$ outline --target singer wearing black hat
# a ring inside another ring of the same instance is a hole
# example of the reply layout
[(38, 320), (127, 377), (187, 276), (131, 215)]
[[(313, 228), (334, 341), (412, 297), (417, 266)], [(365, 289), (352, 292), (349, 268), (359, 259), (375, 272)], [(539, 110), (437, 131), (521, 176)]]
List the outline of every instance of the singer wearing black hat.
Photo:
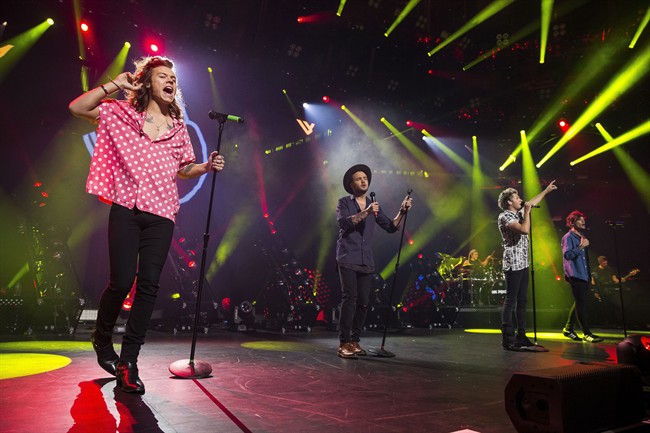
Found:
[[(528, 255), (529, 243), (528, 235), (531, 227), (530, 214), (532, 207), (536, 206), (546, 195), (557, 188), (553, 180), (542, 192), (526, 202), (520, 198), (516, 189), (512, 188), (505, 189), (499, 194), (498, 205), (502, 210), (498, 218), (498, 227), (502, 237), (502, 243), (504, 250), (502, 263), (506, 286), (506, 297), (502, 311), (502, 345), (505, 350), (521, 351), (536, 347), (526, 336), (526, 310), (529, 276), (529, 259)], [(516, 336), (513, 321), (513, 311), (516, 321)]]
[(588, 249), (590, 243), (583, 233), (586, 227), (586, 216), (578, 210), (573, 210), (566, 218), (566, 226), (570, 229), (562, 238), (563, 267), (565, 276), (571, 287), (574, 302), (569, 312), (567, 321), (563, 331), (563, 335), (577, 341), (581, 340), (574, 330), (575, 317), (577, 318), (582, 328), (584, 341), (595, 343), (603, 341), (603, 338), (591, 333), (587, 320), (586, 303), (589, 292), (590, 275)]
[(373, 255), (371, 248), (375, 225), (372, 220), (388, 233), (396, 232), (404, 216), (412, 206), (412, 199), (409, 195), (404, 199), (396, 216), (391, 220), (383, 211), (378, 202), (374, 200), (374, 193), (367, 194), (372, 176), (370, 168), (363, 164), (357, 164), (347, 170), (343, 179), (343, 187), (350, 195), (340, 198), (336, 209), (338, 226), (336, 257), (341, 284), (342, 296), (339, 339), (340, 345), (337, 353), (339, 357), (354, 359), (367, 353), (359, 345), (361, 331), (364, 325), (368, 307), (371, 282), (371, 274), (375, 271)]

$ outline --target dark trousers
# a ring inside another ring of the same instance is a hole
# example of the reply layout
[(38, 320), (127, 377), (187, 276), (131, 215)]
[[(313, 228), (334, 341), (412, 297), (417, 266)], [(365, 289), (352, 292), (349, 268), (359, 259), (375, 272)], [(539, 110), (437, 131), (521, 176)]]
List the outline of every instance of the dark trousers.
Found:
[(528, 268), (516, 271), (505, 271), (506, 297), (502, 311), (502, 325), (513, 327), (513, 310), (515, 317), (517, 334), (524, 336), (526, 331), (526, 310), (528, 290), (529, 275)]
[(101, 297), (96, 325), (97, 337), (103, 341), (110, 341), (114, 327), (125, 299), (132, 287), (137, 274), (136, 290), (123, 339), (120, 360), (126, 362), (136, 362), (153, 310), (159, 286), (160, 275), (167, 256), (173, 233), (174, 224), (171, 220), (135, 209), (131, 210), (113, 203), (110, 211), (108, 232), (109, 240), (110, 280)]
[(584, 334), (590, 334), (591, 332), (588, 325), (586, 310), (586, 302), (589, 291), (588, 282), (570, 276), (569, 281), (573, 295), (574, 301), (570, 309), (566, 324), (565, 329), (570, 330), (574, 329), (575, 320), (577, 319), (582, 329)]
[(367, 313), (369, 301), (369, 296), (371, 285), (371, 274), (364, 273), (339, 266), (339, 273), (342, 290), (342, 296), (339, 337), (341, 343), (354, 342), (360, 342), (360, 335), (364, 325)]

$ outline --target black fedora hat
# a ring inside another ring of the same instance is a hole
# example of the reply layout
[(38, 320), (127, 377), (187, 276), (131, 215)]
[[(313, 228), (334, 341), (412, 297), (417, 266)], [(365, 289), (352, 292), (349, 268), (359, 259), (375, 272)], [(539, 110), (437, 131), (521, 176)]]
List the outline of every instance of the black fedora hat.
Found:
[(343, 185), (345, 190), (350, 194), (354, 194), (354, 192), (350, 186), (350, 184), (352, 181), (352, 177), (354, 173), (361, 171), (365, 173), (367, 177), (368, 181), (368, 185), (370, 185), (372, 174), (371, 169), (367, 165), (361, 164), (356, 164), (348, 169), (345, 174), (343, 178)]

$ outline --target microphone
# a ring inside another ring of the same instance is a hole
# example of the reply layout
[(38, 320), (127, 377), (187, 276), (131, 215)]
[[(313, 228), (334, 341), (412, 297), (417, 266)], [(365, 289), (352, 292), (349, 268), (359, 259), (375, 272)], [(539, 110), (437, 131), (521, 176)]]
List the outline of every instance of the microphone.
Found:
[(612, 227), (624, 227), (624, 222), (622, 221), (620, 221), (606, 220), (605, 223), (606, 224)]
[[(370, 198), (372, 203), (374, 203), (376, 201), (375, 198), (375, 194), (374, 192), (370, 192)], [(378, 213), (379, 212), (375, 211), (374, 212), (375, 217), (377, 217)]]
[[(540, 206), (538, 205), (532, 205), (531, 208), (540, 208)], [(522, 209), (526, 204), (526, 203), (524, 200), (522, 203)]]
[(221, 123), (225, 123), (227, 121), (231, 121), (237, 123), (244, 123), (244, 118), (233, 115), (228, 115), (216, 112), (217, 111), (211, 110), (208, 114), (210, 119), (216, 120)]

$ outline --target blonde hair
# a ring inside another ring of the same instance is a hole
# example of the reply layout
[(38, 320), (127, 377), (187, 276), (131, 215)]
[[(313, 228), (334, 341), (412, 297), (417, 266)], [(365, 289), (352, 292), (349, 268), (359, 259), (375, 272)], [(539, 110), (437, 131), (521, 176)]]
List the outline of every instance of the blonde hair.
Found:
[(505, 188), (500, 194), (498, 198), (498, 206), (503, 210), (505, 210), (509, 208), (508, 202), (511, 198), (513, 194), (517, 194), (518, 192), (516, 189), (512, 188)]

